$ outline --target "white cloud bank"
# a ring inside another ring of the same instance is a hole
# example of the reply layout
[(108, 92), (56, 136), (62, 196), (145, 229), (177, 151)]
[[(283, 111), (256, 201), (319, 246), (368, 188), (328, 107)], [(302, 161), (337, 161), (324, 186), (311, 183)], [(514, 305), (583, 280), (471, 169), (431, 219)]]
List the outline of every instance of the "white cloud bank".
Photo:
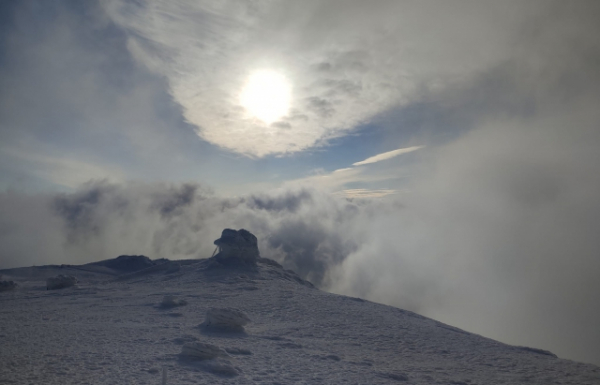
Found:
[[(252, 2), (241, 1), (151, 0), (136, 2), (110, 0), (103, 3), (110, 17), (129, 33), (128, 49), (138, 61), (168, 80), (172, 96), (183, 108), (186, 119), (196, 127), (199, 137), (220, 147), (250, 156), (291, 153), (326, 144), (328, 140), (345, 135), (378, 114), (414, 100), (425, 90), (439, 90), (452, 83), (467, 78), (501, 62), (510, 52), (514, 30), (536, 10), (534, 3), (523, 6), (521, 2), (455, 1), (434, 2), (412, 1), (378, 1), (375, 7), (372, 2), (354, 1), (274, 1)], [(288, 115), (269, 125), (254, 118), (240, 105), (240, 93), (253, 72), (262, 70), (276, 71), (286, 78), (292, 87), (291, 106)]]

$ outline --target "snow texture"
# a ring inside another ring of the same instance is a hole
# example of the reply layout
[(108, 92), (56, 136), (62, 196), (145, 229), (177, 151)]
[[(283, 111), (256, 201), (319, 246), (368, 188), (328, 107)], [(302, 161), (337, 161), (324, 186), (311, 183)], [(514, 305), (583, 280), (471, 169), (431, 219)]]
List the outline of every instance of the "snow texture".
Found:
[(179, 299), (174, 296), (168, 295), (169, 296), (164, 296), (162, 301), (159, 306), (162, 308), (172, 308), (187, 305), (187, 301), (183, 300), (184, 299)]
[[(151, 270), (157, 265), (169, 265), (166, 260), (157, 262), (144, 273), (123, 279), (120, 270), (98, 265), (31, 267), (0, 271), (3, 275), (19, 284), (19, 289), (0, 294), (0, 383), (58, 385), (81, 384), (160, 384), (163, 368), (168, 374), (168, 384), (270, 384), (309, 384), (514, 385), (596, 385), (600, 384), (600, 367), (557, 358), (540, 349), (508, 345), (452, 327), (405, 310), (329, 293), (311, 287), (277, 265), (258, 259), (254, 270), (239, 269), (236, 265), (214, 269), (210, 260), (178, 261), (181, 271), (168, 275), (165, 270)], [(199, 314), (210, 314), (210, 320), (225, 313), (210, 311), (228, 307), (252, 316), (252, 322), (244, 324), (245, 333), (213, 333), (197, 327)], [(58, 274), (77, 274), (80, 283), (69, 290), (46, 291), (45, 279)], [(177, 312), (156, 306), (165, 295), (184, 299), (189, 305), (176, 308)]]
[(238, 369), (234, 367), (228, 354), (222, 349), (212, 344), (197, 342), (185, 344), (184, 345), (180, 354), (180, 359), (186, 364), (194, 363), (200, 369), (218, 376), (227, 377), (238, 376)]
[(73, 286), (78, 282), (75, 276), (69, 276), (59, 275), (55, 277), (49, 277), (46, 282), (46, 286), (47, 290), (54, 290), (66, 288)]
[(216, 346), (206, 343), (196, 342), (194, 343), (188, 343), (183, 345), (181, 355), (187, 357), (194, 359), (201, 360), (207, 360), (214, 359), (220, 357), (227, 357), (227, 354), (223, 350)]
[(205, 328), (217, 330), (221, 331), (242, 332), (244, 331), (244, 326), (250, 322), (249, 317), (244, 313), (238, 309), (232, 308), (212, 308), (207, 311), (205, 322), (201, 325)]

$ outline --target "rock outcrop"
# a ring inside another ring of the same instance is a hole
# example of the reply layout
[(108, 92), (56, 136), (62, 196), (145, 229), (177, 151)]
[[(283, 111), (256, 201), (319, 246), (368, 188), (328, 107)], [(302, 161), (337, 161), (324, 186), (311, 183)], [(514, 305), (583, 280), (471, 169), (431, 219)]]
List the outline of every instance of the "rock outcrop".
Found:
[(13, 290), (14, 289), (18, 286), (17, 285), (15, 282), (11, 281), (0, 281), (0, 292)]
[(59, 276), (48, 278), (46, 282), (47, 284), (47, 290), (52, 290), (61, 289), (73, 286), (77, 283), (77, 279), (75, 277), (71, 276), (57, 275)]
[(214, 244), (218, 246), (219, 252), (214, 258), (220, 263), (225, 264), (246, 264), (255, 265), (260, 257), (257, 240), (256, 236), (243, 228), (238, 231), (231, 229), (224, 229), (220, 238), (214, 241)]

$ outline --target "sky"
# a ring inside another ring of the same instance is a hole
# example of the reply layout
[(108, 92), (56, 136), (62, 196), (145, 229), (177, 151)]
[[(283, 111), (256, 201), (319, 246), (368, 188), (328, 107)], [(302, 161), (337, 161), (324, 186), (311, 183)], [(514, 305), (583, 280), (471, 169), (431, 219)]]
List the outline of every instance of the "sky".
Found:
[(49, 264), (84, 263), (131, 253), (171, 259), (209, 257), (223, 228), (246, 228), (258, 236), (261, 255), (278, 260), (325, 290), (401, 307), (503, 342), (548, 349), (562, 357), (600, 364), (600, 201), (600, 4), (596, 1), (361, 1), (345, 0), (273, 1), (121, 0), (48, 2), (49, 1), (2, 1), (0, 13), (0, 268)]

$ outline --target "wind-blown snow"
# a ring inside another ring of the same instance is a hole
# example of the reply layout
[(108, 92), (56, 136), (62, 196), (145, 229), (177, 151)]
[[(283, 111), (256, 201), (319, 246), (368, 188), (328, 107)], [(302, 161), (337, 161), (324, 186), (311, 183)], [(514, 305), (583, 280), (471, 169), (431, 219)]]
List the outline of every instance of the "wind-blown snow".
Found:
[[(199, 383), (222, 384), (463, 384), (564, 384), (591, 385), (600, 383), (600, 367), (561, 359), (539, 349), (511, 346), (478, 336), (407, 311), (362, 300), (323, 292), (272, 262), (262, 259), (255, 268), (220, 267), (205, 260), (179, 261), (181, 270), (149, 268), (116, 280), (120, 272), (97, 264), (77, 266), (50, 266), (3, 270), (2, 275), (19, 283), (17, 290), (0, 293), (0, 373), (3, 384), (159, 384), (165, 367), (169, 384)], [(245, 332), (231, 333), (199, 327), (210, 308), (237, 308), (251, 320), (245, 326)], [(77, 286), (55, 291), (46, 291), (45, 278), (59, 274), (77, 275), (79, 282)], [(166, 294), (187, 301), (187, 306), (163, 309), (159, 304)], [(187, 355), (207, 348), (217, 356), (196, 359)]]

